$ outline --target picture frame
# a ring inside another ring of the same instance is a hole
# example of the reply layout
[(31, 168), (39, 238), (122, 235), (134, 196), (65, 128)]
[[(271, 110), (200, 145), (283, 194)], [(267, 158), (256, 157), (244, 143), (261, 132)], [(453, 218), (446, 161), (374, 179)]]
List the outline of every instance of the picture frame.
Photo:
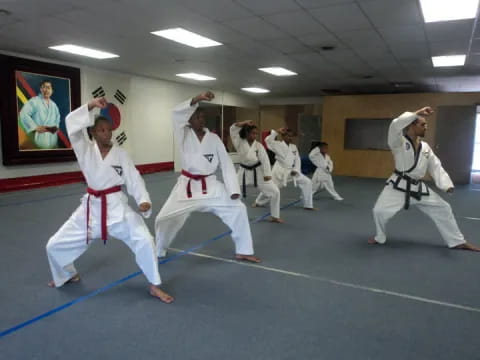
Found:
[(2, 139), (2, 156), (4, 165), (15, 165), (75, 161), (75, 156), (69, 140), (65, 125), (65, 118), (68, 113), (79, 107), (81, 103), (80, 74), (79, 68), (15, 57), (0, 54), (0, 80), (3, 90), (0, 99), (0, 119)]

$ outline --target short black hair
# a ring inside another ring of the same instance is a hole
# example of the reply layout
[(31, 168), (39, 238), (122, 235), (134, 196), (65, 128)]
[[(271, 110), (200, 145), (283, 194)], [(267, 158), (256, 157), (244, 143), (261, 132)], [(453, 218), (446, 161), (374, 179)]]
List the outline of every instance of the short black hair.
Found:
[(104, 116), (100, 115), (97, 115), (95, 118), (94, 123), (95, 124), (87, 128), (87, 132), (90, 139), (91, 140), (93, 136), (92, 135), (91, 131), (101, 122), (106, 122), (109, 124), (111, 124), (110, 120)]
[(249, 134), (250, 134), (252, 130), (256, 129), (258, 127), (255, 125), (246, 125), (241, 128), (239, 135), (242, 139), (246, 139)]
[(41, 87), (46, 83), (49, 83), (53, 89), (53, 85), (52, 81), (45, 79), (43, 79), (40, 84), (40, 88)]
[(206, 113), (206, 109), (201, 107), (198, 107), (192, 115), (201, 114), (201, 113), (205, 114)]
[(95, 118), (94, 125), (91, 127), (93, 128), (97, 126), (100, 122), (106, 122), (110, 124), (111, 124), (110, 120), (104, 116), (102, 115), (97, 115)]
[(328, 146), (328, 143), (321, 141), (313, 141), (311, 147), (310, 151), (317, 147), (320, 148), (323, 146)]

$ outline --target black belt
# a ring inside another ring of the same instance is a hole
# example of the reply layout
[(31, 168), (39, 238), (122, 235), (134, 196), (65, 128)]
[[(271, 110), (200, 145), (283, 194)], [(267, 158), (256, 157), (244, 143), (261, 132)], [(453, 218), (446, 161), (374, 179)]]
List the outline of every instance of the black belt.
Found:
[[(410, 204), (410, 197), (414, 197), (416, 200), (420, 201), (422, 196), (429, 196), (429, 191), (427, 186), (425, 186), (427, 192), (422, 192), (423, 181), (414, 179), (409, 176), (403, 172), (397, 170), (393, 171), (397, 175), (397, 179), (395, 181), (391, 180), (390, 181), (393, 185), (394, 189), (400, 191), (405, 192), (405, 198), (404, 209), (408, 211)], [(406, 182), (406, 189), (399, 188), (399, 183), (403, 178)], [(418, 185), (418, 191), (412, 191), (411, 189), (411, 184)]]
[[(256, 168), (260, 166), (261, 164), (261, 162), (257, 162), (256, 164), (250, 166), (242, 164), (240, 164), (241, 167), (246, 170), (253, 170), (254, 174), (254, 185), (256, 188), (258, 184), (257, 179), (257, 173)], [(243, 198), (246, 198), (246, 172), (245, 170), (243, 174), (242, 187), (242, 192)]]

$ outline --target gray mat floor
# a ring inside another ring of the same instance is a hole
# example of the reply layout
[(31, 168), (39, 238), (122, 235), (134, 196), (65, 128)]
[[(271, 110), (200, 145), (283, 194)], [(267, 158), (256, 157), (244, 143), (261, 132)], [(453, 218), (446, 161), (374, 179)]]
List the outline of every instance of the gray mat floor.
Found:
[[(416, 209), (398, 214), (389, 225), (389, 240), (386, 246), (368, 246), (365, 241), (374, 232), (371, 209), (383, 185), (381, 180), (337, 177), (336, 188), (346, 200), (340, 203), (329, 199), (325, 193), (317, 194), (315, 202), (318, 212), (305, 212), (298, 203), (282, 211), (286, 224), (272, 224), (264, 220), (251, 225), (257, 255), (264, 259), (260, 266), (232, 263), (233, 245), (228, 235), (190, 253), (159, 266), (165, 289), (177, 298), (174, 304), (164, 305), (148, 295), (146, 279), (139, 275), (0, 338), (0, 359), (196, 359), (480, 359), (480, 346), (476, 335), (480, 325), (480, 254), (447, 250), (432, 222)], [(0, 195), (1, 238), (0, 243), (0, 332), (92, 292), (138, 271), (131, 253), (120, 241), (110, 240), (106, 247), (99, 241), (76, 262), (83, 281), (57, 290), (45, 286), (50, 276), (44, 248), (48, 239), (68, 217), (78, 204), (85, 185), (77, 184), (58, 187)], [(452, 205), (460, 227), (469, 240), (480, 246), (480, 190), (465, 186), (458, 188), (455, 194), (447, 197)], [(220, 220), (209, 214), (193, 214), (172, 245), (170, 257), (229, 230)], [(157, 214), (177, 178), (172, 172), (145, 176)], [(298, 199), (298, 190), (291, 187), (283, 190), (282, 204), (286, 205)], [(266, 208), (248, 209), (252, 221), (268, 212)], [(255, 190), (249, 189), (248, 205), (253, 201)], [(146, 222), (153, 232), (154, 216)]]

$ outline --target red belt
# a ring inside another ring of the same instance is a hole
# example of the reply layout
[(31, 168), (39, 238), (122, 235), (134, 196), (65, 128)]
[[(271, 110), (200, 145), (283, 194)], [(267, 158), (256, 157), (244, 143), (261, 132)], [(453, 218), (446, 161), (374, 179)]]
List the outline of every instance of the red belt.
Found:
[(121, 192), (121, 186), (116, 186), (103, 190), (95, 190), (87, 186), (87, 193), (89, 194), (87, 200), (87, 245), (89, 241), (88, 231), (89, 229), (90, 201), (90, 195), (101, 198), (101, 237), (105, 244), (106, 243), (107, 237), (107, 202), (106, 195), (117, 192)]
[(201, 181), (202, 190), (202, 194), (207, 194), (207, 187), (205, 178), (211, 175), (202, 175), (192, 174), (182, 169), (182, 170), (181, 174), (189, 178), (190, 179), (188, 182), (186, 192), (187, 190), (187, 197), (190, 198), (192, 197), (191, 186), (191, 180), (200, 181)]

